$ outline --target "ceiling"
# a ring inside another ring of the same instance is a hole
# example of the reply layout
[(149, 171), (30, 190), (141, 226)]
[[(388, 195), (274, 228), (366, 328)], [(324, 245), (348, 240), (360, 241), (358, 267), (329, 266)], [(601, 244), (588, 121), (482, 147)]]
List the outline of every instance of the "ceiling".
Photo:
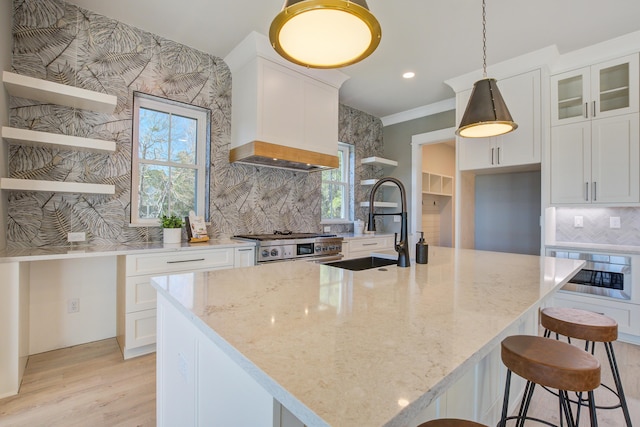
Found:
[[(455, 94), (443, 81), (478, 70), (478, 78), (482, 77), (482, 12), (480, 0), (368, 0), (368, 7), (381, 23), (383, 37), (378, 49), (362, 62), (341, 69), (350, 77), (340, 89), (340, 102), (380, 118), (452, 98)], [(635, 31), (640, 29), (640, 0), (487, 0), (487, 61), (489, 65), (555, 44), (561, 54)], [(282, 8), (283, 0), (68, 0), (79, 6), (222, 58), (252, 30), (267, 35), (271, 21)], [(404, 71), (415, 71), (416, 77), (408, 81), (400, 77)]]

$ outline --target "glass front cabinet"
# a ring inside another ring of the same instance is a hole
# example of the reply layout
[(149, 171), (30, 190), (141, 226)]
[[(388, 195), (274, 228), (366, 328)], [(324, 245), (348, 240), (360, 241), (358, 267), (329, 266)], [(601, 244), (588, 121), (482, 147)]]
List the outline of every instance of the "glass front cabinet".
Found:
[(551, 76), (552, 120), (552, 126), (638, 112), (638, 102), (639, 58), (638, 53), (631, 55), (579, 69)]

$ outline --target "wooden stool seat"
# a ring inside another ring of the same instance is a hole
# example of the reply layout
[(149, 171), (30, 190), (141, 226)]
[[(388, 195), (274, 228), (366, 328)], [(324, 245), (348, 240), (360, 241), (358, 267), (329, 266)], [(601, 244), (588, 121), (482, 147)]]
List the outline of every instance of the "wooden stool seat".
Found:
[(485, 425), (470, 421), (458, 419), (436, 419), (419, 425), (418, 427), (486, 427)]
[(600, 384), (600, 364), (598, 360), (588, 353), (576, 347), (566, 343), (536, 336), (517, 335), (508, 337), (502, 342), (502, 359), (505, 366), (518, 375), (537, 384), (561, 390), (581, 392), (595, 390)]
[(618, 334), (618, 325), (615, 320), (607, 316), (601, 314), (583, 310), (568, 308), (558, 308), (552, 307), (543, 309), (540, 314), (541, 323), (543, 327), (549, 330), (568, 337), (594, 342), (612, 342), (617, 340)]

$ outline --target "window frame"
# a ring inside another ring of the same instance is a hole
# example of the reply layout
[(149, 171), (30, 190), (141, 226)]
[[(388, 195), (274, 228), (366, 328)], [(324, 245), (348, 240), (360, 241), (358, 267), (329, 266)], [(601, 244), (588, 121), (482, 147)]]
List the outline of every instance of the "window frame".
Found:
[(345, 210), (345, 218), (327, 218), (321, 217), (321, 224), (340, 224), (352, 222), (354, 215), (354, 182), (354, 162), (355, 158), (354, 153), (354, 146), (348, 143), (338, 142), (338, 151), (343, 153), (343, 169), (342, 177), (347, 181), (327, 181), (321, 178), (321, 186), (326, 183), (330, 183), (345, 186), (345, 198), (344, 202)]
[[(139, 92), (134, 92), (133, 101), (133, 116), (132, 125), (133, 129), (132, 142), (131, 173), (131, 189), (130, 226), (160, 226), (160, 218), (140, 218), (138, 210), (140, 199), (139, 193), (140, 179), (140, 164), (148, 164), (192, 169), (196, 171), (196, 182), (195, 211), (197, 216), (203, 216), (208, 219), (209, 170), (210, 142), (210, 111), (204, 108)], [(192, 165), (161, 160), (163, 161), (139, 159), (139, 130), (140, 108), (148, 109), (193, 119), (197, 121), (196, 134), (196, 161)]]

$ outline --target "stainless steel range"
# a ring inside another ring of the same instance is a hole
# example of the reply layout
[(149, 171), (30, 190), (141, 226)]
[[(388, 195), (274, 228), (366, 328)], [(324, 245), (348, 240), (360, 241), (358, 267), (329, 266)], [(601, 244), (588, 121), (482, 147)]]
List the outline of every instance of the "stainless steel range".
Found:
[(262, 263), (279, 261), (304, 260), (322, 263), (339, 260), (343, 257), (340, 253), (342, 249), (342, 242), (343, 238), (332, 234), (308, 233), (295, 233), (288, 231), (276, 231), (272, 234), (238, 235), (233, 237), (237, 239), (256, 242), (256, 259), (257, 263)]

